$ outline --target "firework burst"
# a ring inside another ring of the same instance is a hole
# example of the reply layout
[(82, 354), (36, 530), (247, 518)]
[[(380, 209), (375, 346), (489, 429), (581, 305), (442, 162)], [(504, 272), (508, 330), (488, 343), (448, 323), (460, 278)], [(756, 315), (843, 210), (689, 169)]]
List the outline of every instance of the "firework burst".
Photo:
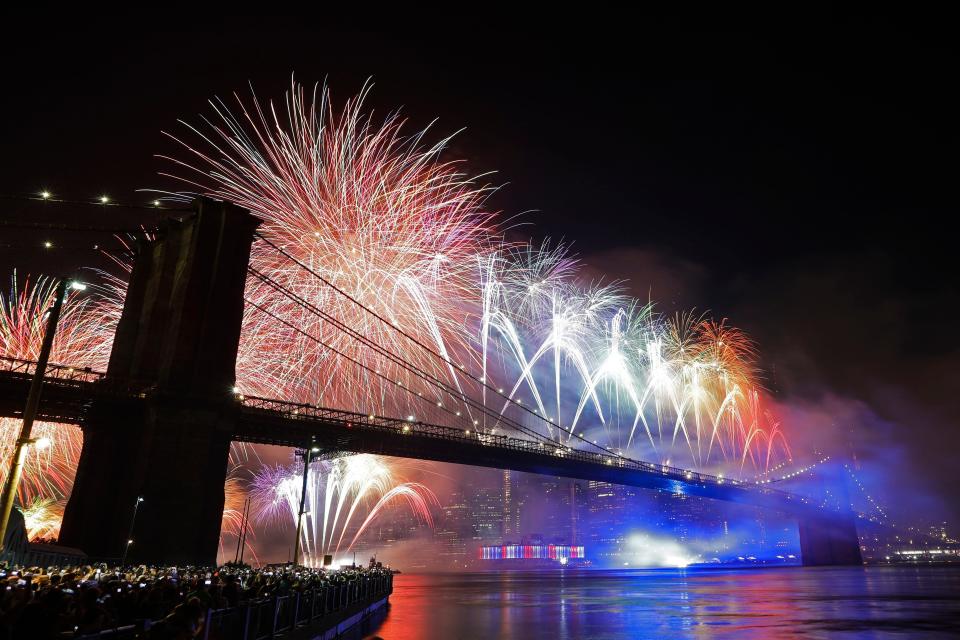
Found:
[[(383, 457), (364, 454), (311, 463), (307, 478), (307, 489), (301, 541), (305, 556), (304, 565), (317, 566), (323, 555), (349, 551), (370, 525), (389, 505), (401, 501), (427, 526), (433, 527), (431, 509), (439, 505), (434, 494), (423, 484), (397, 481), (394, 470)], [(257, 520), (264, 523), (296, 524), (299, 512), (302, 486), (302, 470), (297, 465), (264, 467), (255, 477), (251, 494)]]
[(32, 541), (39, 540), (55, 540), (58, 536), (65, 506), (66, 499), (42, 498), (38, 497), (20, 510), (24, 518), (24, 522), (28, 539)]

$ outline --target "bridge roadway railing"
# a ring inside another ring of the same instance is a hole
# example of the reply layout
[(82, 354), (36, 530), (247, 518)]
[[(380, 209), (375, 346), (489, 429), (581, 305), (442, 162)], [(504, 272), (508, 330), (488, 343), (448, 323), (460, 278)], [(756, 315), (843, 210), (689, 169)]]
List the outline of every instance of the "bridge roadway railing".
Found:
[[(153, 383), (122, 378), (111, 378), (104, 373), (88, 367), (78, 367), (60, 364), (48, 363), (44, 376), (44, 384), (67, 389), (89, 390), (99, 395), (137, 397), (144, 398)], [(0, 356), (0, 373), (7, 373), (13, 378), (28, 381), (35, 375), (37, 362), (5, 356)]]
[[(48, 422), (75, 424), (82, 424), (91, 397), (106, 397), (130, 399), (144, 399), (151, 390), (149, 383), (107, 377), (104, 373), (85, 367), (79, 367), (52, 363), (47, 365), (44, 378), (44, 390), (37, 419)], [(0, 410), (6, 417), (21, 417), (27, 392), (36, 371), (36, 362), (7, 356), (0, 356), (0, 383), (3, 395), (0, 399)]]
[[(71, 366), (49, 363), (45, 371), (44, 382), (48, 384), (66, 383), (72, 386), (76, 386), (69, 383), (91, 383), (98, 382), (104, 379), (105, 373), (95, 371), (88, 367), (80, 368)], [(36, 361), (22, 359), (5, 356), (0, 356), (0, 371), (6, 371), (32, 377), (36, 370)]]
[(607, 465), (665, 477), (683, 484), (730, 485), (750, 492), (776, 497), (790, 503), (810, 503), (808, 498), (757, 483), (746, 482), (655, 463), (635, 460), (613, 453), (589, 452), (550, 442), (528, 440), (504, 435), (498, 435), (422, 422), (320, 407), (308, 404), (252, 396), (238, 395), (238, 400), (246, 410), (296, 420), (332, 423), (348, 428), (357, 427), (394, 434), (413, 435), (466, 444), (488, 446), (586, 463)]
[[(546, 440), (536, 441), (420, 422), (320, 407), (308, 404), (253, 396), (236, 395), (237, 399), (245, 409), (256, 411), (295, 420), (311, 420), (336, 423), (346, 427), (358, 426), (369, 429), (434, 438), (448, 441), (484, 445), (587, 463), (602, 464), (647, 473), (657, 474), (683, 484), (726, 485), (784, 500), (788, 504), (811, 504), (810, 498), (773, 488), (763, 483), (742, 481), (661, 464), (635, 460), (615, 453), (590, 452), (576, 449)], [(107, 378), (104, 373), (90, 369), (58, 364), (48, 364), (44, 383), (70, 387), (95, 389), (99, 392), (144, 397), (148, 391), (143, 385)], [(37, 362), (0, 355), (0, 371), (7, 371), (26, 378), (34, 373)]]

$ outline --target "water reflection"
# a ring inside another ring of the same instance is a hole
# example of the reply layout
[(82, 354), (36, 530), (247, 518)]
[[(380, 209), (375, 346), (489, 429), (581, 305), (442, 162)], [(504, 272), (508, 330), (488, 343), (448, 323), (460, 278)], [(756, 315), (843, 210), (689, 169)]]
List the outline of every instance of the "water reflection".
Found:
[(960, 632), (960, 570), (947, 568), (875, 568), (801, 568), (750, 570), (667, 570), (540, 574), (397, 575), (391, 605), (382, 621), (367, 629), (389, 640), (432, 638), (580, 638), (603, 639), (640, 638), (805, 638), (956, 637)]

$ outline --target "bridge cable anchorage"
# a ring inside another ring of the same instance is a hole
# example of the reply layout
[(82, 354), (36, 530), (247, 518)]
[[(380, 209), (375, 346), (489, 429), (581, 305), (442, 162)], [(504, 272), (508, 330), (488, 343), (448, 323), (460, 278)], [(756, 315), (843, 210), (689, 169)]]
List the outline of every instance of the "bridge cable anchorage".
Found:
[(554, 427), (583, 443), (589, 448), (598, 449), (606, 454), (610, 453), (609, 449), (595, 443), (571, 430), (566, 430), (562, 426), (522, 404), (515, 401), (498, 388), (491, 385), (462, 367), (457, 367), (453, 362), (398, 326), (388, 320), (371, 308), (364, 304), (276, 244), (259, 232), (255, 232), (254, 235), (289, 260), (319, 280), (336, 293), (342, 296), (392, 330), (400, 334), (435, 358), (449, 366), (456, 372), (459, 368), (460, 373), (494, 394), (499, 396), (508, 402), (511, 406), (518, 408), (539, 421)]
[[(284, 287), (268, 276), (250, 267), (248, 272), (295, 303), (378, 353), (396, 365), (450, 396), (457, 397), (466, 405), (489, 417), (539, 441), (554, 447), (555, 442), (510, 418), (499, 413), (428, 373), (355, 330)], [(334, 348), (289, 322), (280, 318), (260, 305), (247, 300), (257, 309), (279, 321), (293, 330), (353, 362), (364, 369), (391, 383), (396, 384), (394, 380)], [(440, 406), (441, 410), (459, 417), (453, 411), (446, 407)], [(410, 394), (417, 393), (406, 386), (400, 385)], [(430, 401), (418, 394), (416, 399)]]

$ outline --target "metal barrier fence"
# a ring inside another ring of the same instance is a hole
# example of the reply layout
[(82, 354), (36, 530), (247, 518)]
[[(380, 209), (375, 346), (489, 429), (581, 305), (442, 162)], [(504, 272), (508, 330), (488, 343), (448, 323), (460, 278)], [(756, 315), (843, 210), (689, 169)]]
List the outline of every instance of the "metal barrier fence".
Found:
[(126, 625), (118, 627), (103, 630), (98, 632), (75, 637), (75, 640), (93, 640), (97, 639), (108, 640), (132, 640), (139, 637), (143, 637), (145, 634), (138, 625)]
[[(341, 615), (351, 607), (361, 604), (369, 604), (386, 597), (392, 592), (393, 574), (362, 576), (354, 580), (283, 595), (277, 595), (244, 602), (235, 607), (208, 610), (205, 618), (201, 637), (205, 640), (263, 640), (276, 637), (322, 621), (326, 618)], [(120, 626), (81, 636), (77, 636), (75, 640), (127, 640), (149, 636), (149, 628), (160, 621), (142, 621), (138, 624)]]
[(204, 640), (262, 640), (289, 632), (296, 628), (308, 626), (331, 616), (343, 613), (347, 609), (360, 603), (368, 603), (388, 596), (392, 591), (392, 573), (380, 576), (364, 576), (344, 583), (329, 585), (287, 595), (279, 595), (247, 602), (234, 607), (208, 611), (205, 622), (202, 636)]
[(24, 567), (41, 567), (89, 564), (90, 560), (84, 554), (54, 545), (49, 546), (40, 544), (29, 544), (21, 548), (6, 549), (0, 553), (0, 562), (5, 562), (9, 564)]

